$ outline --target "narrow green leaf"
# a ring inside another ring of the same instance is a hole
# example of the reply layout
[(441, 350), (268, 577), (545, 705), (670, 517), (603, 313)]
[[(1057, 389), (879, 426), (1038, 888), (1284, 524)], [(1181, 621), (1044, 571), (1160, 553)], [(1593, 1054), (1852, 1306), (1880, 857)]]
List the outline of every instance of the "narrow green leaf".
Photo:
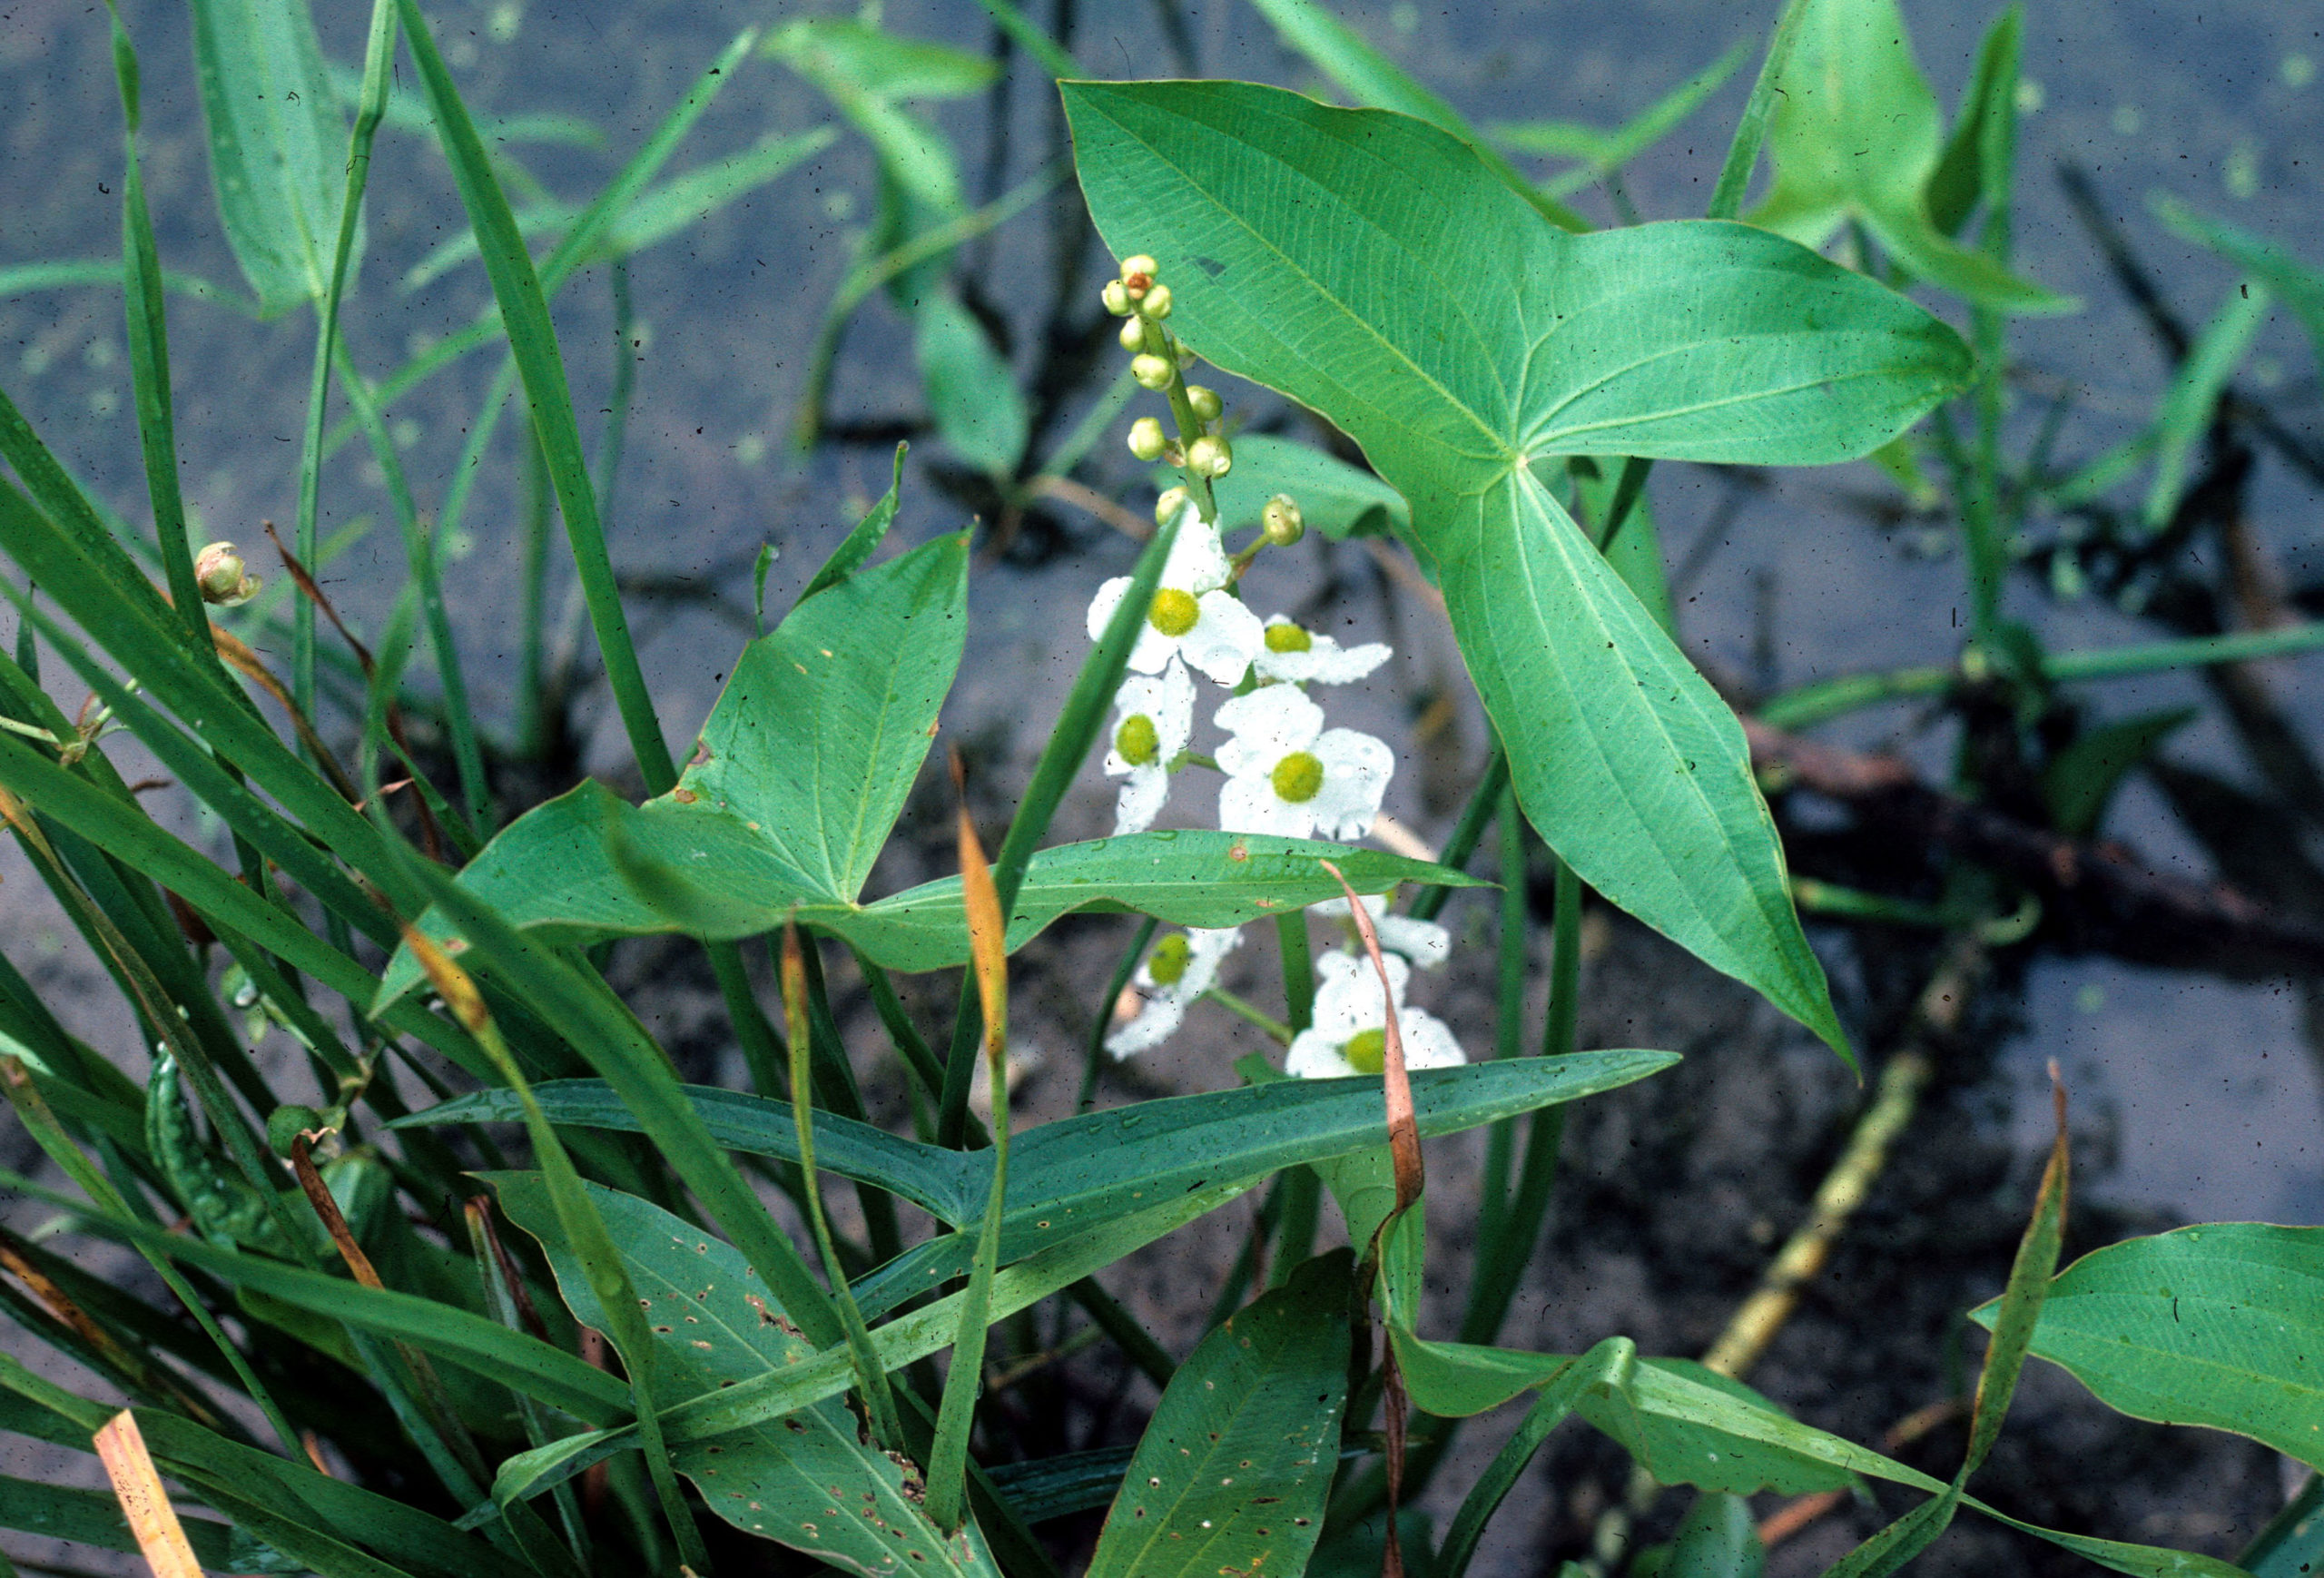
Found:
[(340, 217), (348, 129), (327, 72), (305, 0), (195, 0), (192, 6), (195, 58), (215, 190), (229, 244), (266, 314), (324, 296)]
[(640, 669), (622, 606), (581, 444), (569, 387), (542, 287), (473, 123), (415, 0), (398, 0), (404, 28), (437, 122), (439, 138), (480, 246), (556, 490), (609, 685), (646, 787), (656, 794), (672, 787), (677, 775)]
[(2196, 446), (2211, 427), (2221, 397), (2246, 358), (2254, 340), (2268, 320), (2273, 299), (2265, 284), (2249, 278), (2239, 282), (2197, 338), (2173, 375), (2157, 414), (2155, 468), (2142, 511), (2142, 523), (2150, 533), (2170, 526), (2190, 481), (2189, 465)]
[[(2163, 1235), (2130, 1239), (2084, 1256), (2056, 1278), (2034, 1331), (2031, 1351), (2071, 1371), (2111, 1406), (2135, 1417), (2221, 1429), (2253, 1437), (2312, 1466), (2324, 1465), (2324, 1228), (2229, 1223), (2183, 1228)], [(1972, 1312), (1972, 1318), (1991, 1327), (1996, 1319), (1997, 1301)]]
[[(0, 1527), (118, 1552), (135, 1553), (139, 1548), (123, 1516), (118, 1500), (113, 1494), (0, 1475)], [(292, 1573), (301, 1570), (235, 1528), (206, 1519), (185, 1517), (180, 1522), (195, 1553), (204, 1565), (232, 1573)]]
[(1066, 89), (1083, 182), (1100, 231), (1116, 251), (1155, 254), (1176, 295), (1173, 328), (1211, 361), (1282, 390), (1333, 419), (1413, 506), (1412, 539), (1443, 583), (1463, 654), (1510, 753), (1521, 803), (1546, 839), (1600, 893), (1751, 984), (1838, 1044), (1824, 985), (1783, 891), (1781, 857), (1731, 715), (1529, 472), (1537, 456), (1581, 453), (1797, 464), (1830, 462), (1873, 449), (1965, 381), (1969, 356), (1956, 335), (1895, 294), (1754, 228), (1689, 222), (1571, 238), (1540, 223), (1453, 139), (1400, 116), (1334, 111), (1274, 90), (1229, 84), (1071, 84)]
[(1705, 217), (1714, 220), (1737, 219), (1764, 145), (1768, 120), (1776, 106), (1781, 77), (1787, 67), (1809, 0), (1787, 0), (1772, 30), (1761, 66), (1729, 143)]
[(1493, 148), (1451, 104), (1419, 83), (1315, 0), (1253, 0), (1285, 45), (1301, 54), (1358, 103), (1427, 121), (1465, 143), (1495, 176), (1550, 222), (1571, 232), (1588, 231), (1588, 222), (1531, 182)]
[(1945, 236), (1956, 235), (1984, 192), (1989, 126), (1998, 126), (1995, 116), (2014, 113), (2013, 101), (2017, 90), (2024, 16), (2022, 7), (2014, 5), (1994, 20), (1981, 43), (1976, 67), (1963, 97), (1955, 124), (1925, 186), (1925, 201), (1932, 224)]
[[(562, 945), (618, 936), (684, 932), (722, 940), (758, 935), (791, 919), (842, 937), (884, 968), (913, 972), (960, 966), (970, 955), (958, 877), (944, 878), (862, 905), (834, 900), (772, 852), (757, 833), (711, 801), (632, 808), (592, 781), (513, 823), (461, 875), (460, 887), (492, 903), (512, 923)], [(1053, 847), (1032, 857), (1011, 911), (1009, 947), (1019, 950), (1063, 914), (1080, 912), (1152, 913), (1175, 925), (1232, 926), (1337, 896), (1340, 891), (1317, 861), (1331, 858), (1362, 891), (1377, 893), (1404, 882), (1472, 887), (1475, 879), (1401, 857), (1317, 842), (1199, 831), (1165, 831)], [(400, 952), (389, 967), (379, 1001), (383, 1008), (419, 984), (418, 965)], [(443, 917), (430, 914), (421, 927), (432, 938), (450, 934)]]
[(1351, 1256), (1344, 1250), (1307, 1262), (1288, 1281), (1211, 1332), (1174, 1374), (1138, 1445), (1091, 1558), (1088, 1578), (1210, 1578), (1216, 1573), (1301, 1572), (1322, 1531), (1324, 1504), (1332, 1483), (1348, 1375)]
[[(1296, 1081), (1147, 1101), (1031, 1128), (1016, 1137), (1002, 1236), (1001, 1262), (1013, 1263), (1188, 1188), (1254, 1183), (1276, 1170), (1384, 1145), (1384, 1118), (1375, 1080)], [(1673, 1053), (1595, 1050), (1564, 1058), (1517, 1060), (1416, 1072), (1412, 1077), (1419, 1132), (1432, 1139), (1620, 1087), (1670, 1066)], [(991, 1153), (920, 1145), (826, 1113), (815, 1115), (818, 1164), (841, 1175), (897, 1192), (954, 1228), (980, 1221), (990, 1182)], [(797, 1162), (795, 1123), (789, 1103), (699, 1087), (684, 1090), (715, 1142), (727, 1149)], [(931, 1240), (858, 1284), (860, 1296), (874, 1315), (967, 1267), (972, 1233)], [(551, 1122), (644, 1133), (643, 1125), (602, 1081), (566, 1080), (543, 1083), (534, 1090)], [(495, 1090), (463, 1097), (399, 1119), (398, 1128), (517, 1119), (521, 1109), (513, 1092)]]
[[(22, 264), (0, 268), (0, 295), (14, 296), (38, 291), (95, 287), (110, 291), (120, 289), (123, 270), (117, 258), (82, 261), (69, 261)], [(248, 315), (255, 312), (254, 302), (202, 277), (173, 270), (163, 270), (159, 277), (165, 291), (222, 305)]]
[(1961, 1501), (1957, 1484), (1925, 1502), (1869, 1537), (1826, 1572), (1823, 1578), (1886, 1578), (1926, 1549), (1950, 1526)]
[(2324, 365), (2324, 271), (2305, 263), (2262, 237), (2195, 211), (2170, 194), (2156, 192), (2149, 198), (2149, 207), (2158, 220), (2183, 238), (2222, 255), (2279, 296), (2299, 318), (2310, 339), (2319, 363)]
[(1563, 174), (1547, 184), (1551, 196), (1560, 197), (1622, 169), (1684, 123), (1738, 70), (1752, 51), (1748, 41), (1732, 46), (1713, 64), (1610, 133), (1565, 123), (1498, 123), (1485, 128), (1492, 140), (1519, 151), (1578, 159), (1585, 167)]

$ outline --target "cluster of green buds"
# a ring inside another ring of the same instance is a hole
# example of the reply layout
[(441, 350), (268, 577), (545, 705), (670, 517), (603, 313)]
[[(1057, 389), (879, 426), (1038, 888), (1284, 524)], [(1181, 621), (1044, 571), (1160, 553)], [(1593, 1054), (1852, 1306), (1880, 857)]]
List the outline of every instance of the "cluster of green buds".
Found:
[[(1119, 338), (1124, 349), (1132, 352), (1131, 372), (1137, 384), (1168, 397), (1179, 433), (1173, 439), (1157, 418), (1141, 418), (1132, 424), (1128, 441), (1131, 452), (1143, 462), (1167, 461), (1184, 469), (1209, 519), (1208, 483), (1232, 469), (1232, 449), (1222, 429), (1223, 404), (1216, 390), (1185, 382), (1184, 375), (1195, 359), (1165, 326), (1173, 306), (1169, 287), (1157, 280), (1156, 260), (1139, 253), (1123, 261), (1118, 278), (1108, 283), (1102, 294), (1106, 308), (1124, 320)], [(1187, 493), (1174, 488), (1164, 499), (1177, 496), (1169, 514), (1183, 507)], [(1157, 520), (1169, 518), (1157, 505)]]

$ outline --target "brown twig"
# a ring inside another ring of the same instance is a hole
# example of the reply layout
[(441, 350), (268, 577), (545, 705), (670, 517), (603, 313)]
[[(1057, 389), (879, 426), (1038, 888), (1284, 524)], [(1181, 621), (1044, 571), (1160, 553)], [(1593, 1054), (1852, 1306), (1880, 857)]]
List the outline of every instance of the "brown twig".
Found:
[(1152, 535), (1153, 527), (1133, 511), (1095, 489), (1064, 476), (1044, 475), (1033, 478), (1029, 488), (1032, 493), (1070, 505), (1095, 517), (1133, 540), (1141, 542)]

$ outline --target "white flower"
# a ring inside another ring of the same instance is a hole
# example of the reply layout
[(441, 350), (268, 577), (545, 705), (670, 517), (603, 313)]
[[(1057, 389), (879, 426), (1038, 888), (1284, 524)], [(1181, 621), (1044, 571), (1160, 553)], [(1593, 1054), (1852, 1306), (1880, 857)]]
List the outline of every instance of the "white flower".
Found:
[(1354, 730), (1323, 728), (1324, 712), (1295, 686), (1278, 684), (1232, 698), (1218, 709), (1215, 721), (1234, 736), (1216, 751), (1217, 765), (1229, 775), (1220, 795), (1219, 822), (1224, 831), (1305, 838), (1318, 832), (1332, 838), (1360, 838), (1371, 829), (1394, 767), (1394, 755), (1382, 741)]
[[(1142, 674), (1158, 674), (1175, 655), (1223, 686), (1239, 685), (1264, 645), (1264, 630), (1256, 616), (1227, 590), (1232, 570), (1216, 528), (1202, 521), (1191, 502), (1181, 513), (1178, 531), (1128, 665)], [(1132, 577), (1111, 578), (1101, 586), (1088, 609), (1088, 626), (1092, 640), (1099, 637), (1132, 584)]]
[(1184, 666), (1174, 658), (1157, 679), (1133, 676), (1125, 679), (1115, 699), (1117, 719), (1104, 768), (1108, 776), (1128, 776), (1118, 796), (1114, 836), (1140, 833), (1149, 828), (1167, 797), (1171, 762), (1187, 747), (1192, 733), (1195, 686)]
[[(1385, 893), (1363, 900), (1384, 952), (1399, 955), (1423, 970), (1434, 970), (1449, 959), (1450, 941), (1448, 930), (1436, 922), (1386, 912), (1393, 893)], [(1351, 932), (1354, 932), (1349, 902), (1344, 897), (1322, 902), (1311, 907), (1315, 914), (1348, 921)]]
[(1239, 928), (1192, 929), (1167, 935), (1140, 965), (1133, 979), (1145, 995), (1141, 1011), (1131, 1020), (1108, 1035), (1104, 1045), (1118, 1061), (1157, 1045), (1178, 1029), (1187, 1006), (1209, 988), (1225, 956), (1241, 944)]
[(1384, 955), (1389, 991), (1384, 995), (1380, 975), (1368, 960), (1335, 950), (1324, 952), (1316, 962), (1320, 982), (1315, 999), (1312, 1027), (1295, 1038), (1286, 1059), (1286, 1072), (1297, 1078), (1327, 1078), (1381, 1074), (1384, 1066), (1386, 1025), (1390, 1001), (1394, 1003), (1408, 1070), (1464, 1064), (1465, 1056), (1447, 1026), (1425, 1011), (1403, 1004), (1411, 968), (1401, 957)]
[(1265, 679), (1295, 683), (1345, 684), (1364, 678), (1392, 656), (1392, 649), (1384, 644), (1372, 643), (1343, 649), (1334, 638), (1306, 630), (1283, 615), (1267, 619), (1263, 631), (1263, 646), (1254, 660), (1257, 672)]

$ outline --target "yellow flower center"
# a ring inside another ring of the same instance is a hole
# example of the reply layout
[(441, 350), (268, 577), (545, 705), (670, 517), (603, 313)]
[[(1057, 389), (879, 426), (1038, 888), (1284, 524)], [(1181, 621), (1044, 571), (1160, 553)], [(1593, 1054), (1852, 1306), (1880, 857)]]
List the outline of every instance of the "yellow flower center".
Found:
[(1385, 1036), (1383, 1029), (1368, 1029), (1359, 1032), (1342, 1047), (1342, 1055), (1357, 1072), (1364, 1074), (1379, 1074), (1384, 1070)]
[(1272, 653), (1284, 654), (1310, 651), (1313, 646), (1313, 636), (1301, 626), (1291, 623), (1280, 623), (1266, 626), (1264, 638), (1266, 648)]
[(1114, 745), (1123, 759), (1134, 766), (1143, 766), (1154, 764), (1159, 755), (1159, 744), (1157, 725), (1148, 715), (1137, 714), (1124, 719), (1118, 731)]
[(1167, 636), (1175, 637), (1183, 636), (1194, 628), (1199, 617), (1198, 601), (1190, 592), (1176, 588), (1165, 588), (1156, 593), (1149, 609), (1148, 621), (1153, 627)]
[(1292, 804), (1304, 804), (1315, 798), (1324, 784), (1324, 765), (1313, 754), (1295, 751), (1279, 761), (1271, 773), (1271, 784), (1280, 800)]
[(1185, 977), (1190, 962), (1191, 950), (1189, 940), (1185, 934), (1174, 932), (1157, 945), (1147, 961), (1147, 974), (1157, 985), (1167, 986), (1176, 984)]

